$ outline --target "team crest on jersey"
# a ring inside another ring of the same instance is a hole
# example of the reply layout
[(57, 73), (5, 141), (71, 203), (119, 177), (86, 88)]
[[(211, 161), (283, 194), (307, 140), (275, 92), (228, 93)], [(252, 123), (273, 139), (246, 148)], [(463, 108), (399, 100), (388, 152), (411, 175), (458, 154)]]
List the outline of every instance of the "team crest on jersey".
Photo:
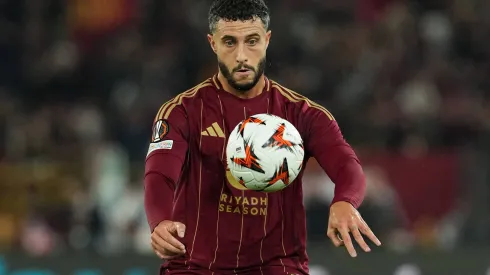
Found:
[(157, 121), (156, 121), (153, 127), (153, 130), (151, 142), (156, 143), (156, 142), (160, 142), (169, 132), (170, 131), (170, 127), (166, 121), (164, 120), (159, 120)]

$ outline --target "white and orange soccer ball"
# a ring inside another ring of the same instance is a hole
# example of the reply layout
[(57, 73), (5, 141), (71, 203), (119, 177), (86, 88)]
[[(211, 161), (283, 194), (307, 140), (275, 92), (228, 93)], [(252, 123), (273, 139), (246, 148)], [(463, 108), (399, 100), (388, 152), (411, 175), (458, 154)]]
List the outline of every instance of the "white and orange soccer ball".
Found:
[(226, 151), (228, 167), (233, 177), (244, 189), (267, 192), (273, 192), (281, 190), (293, 183), (303, 167), (304, 153), (303, 141), (299, 132), (290, 122), (280, 117), (268, 114), (256, 114), (240, 122), (230, 134), (227, 145)]

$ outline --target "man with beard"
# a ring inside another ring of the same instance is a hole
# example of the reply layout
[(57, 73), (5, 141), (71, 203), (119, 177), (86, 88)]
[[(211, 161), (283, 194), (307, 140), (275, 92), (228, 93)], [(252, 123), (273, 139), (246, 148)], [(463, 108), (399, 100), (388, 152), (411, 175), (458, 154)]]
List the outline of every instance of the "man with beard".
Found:
[(309, 157), (314, 157), (336, 185), (334, 198), (331, 206), (327, 234), (336, 247), (344, 245), (352, 257), (356, 256), (352, 238), (367, 252), (371, 251), (361, 234), (365, 235), (377, 245), (381, 244), (356, 210), (364, 199), (365, 179), (356, 154), (344, 139), (334, 118), (325, 108), (267, 78), (264, 74), (266, 52), (271, 37), (268, 8), (262, 0), (214, 0), (209, 12), (209, 43), (218, 60), (219, 69), (216, 75), (162, 105), (155, 118), (151, 143), (146, 160), (145, 183), (145, 207), (151, 230), (151, 245), (158, 256), (166, 260), (159, 274), (308, 274), (308, 258), (306, 252), (306, 225), (302, 194), (302, 171), (294, 184), (282, 191), (268, 194), (245, 190), (228, 175), (225, 154), (228, 135), (239, 122), (254, 114), (267, 113), (285, 118), (295, 126), (303, 137), (305, 148), (305, 164)]

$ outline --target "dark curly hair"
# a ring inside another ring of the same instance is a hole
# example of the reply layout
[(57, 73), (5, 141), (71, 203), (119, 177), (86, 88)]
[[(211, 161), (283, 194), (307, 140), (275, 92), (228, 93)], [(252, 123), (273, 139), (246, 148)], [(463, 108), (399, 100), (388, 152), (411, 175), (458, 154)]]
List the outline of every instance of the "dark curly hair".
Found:
[(228, 21), (244, 21), (251, 20), (257, 18), (261, 20), (264, 25), (265, 29), (268, 30), (270, 19), (269, 10), (267, 6), (263, 0), (214, 0), (210, 8), (208, 16), (209, 26), (210, 32), (214, 33), (216, 29), (216, 25), (218, 21), (222, 19)]

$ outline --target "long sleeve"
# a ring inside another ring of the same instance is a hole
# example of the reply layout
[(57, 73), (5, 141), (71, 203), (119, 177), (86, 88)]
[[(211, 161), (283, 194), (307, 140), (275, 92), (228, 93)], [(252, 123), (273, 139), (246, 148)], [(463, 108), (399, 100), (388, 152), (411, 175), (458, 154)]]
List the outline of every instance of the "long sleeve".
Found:
[(180, 108), (175, 108), (165, 117), (158, 115), (154, 123), (152, 137), (147, 156), (145, 166), (145, 178), (144, 182), (145, 186), (144, 198), (145, 202), (145, 209), (149, 225), (152, 231), (161, 221), (171, 219), (172, 217), (174, 194), (175, 189), (183, 169), (188, 148), (188, 128), (186, 116), (184, 110)]
[(345, 201), (351, 203), (354, 207), (358, 208), (361, 204), (365, 194), (365, 177), (361, 166), (357, 156), (351, 147), (345, 140), (338, 125), (331, 114), (327, 111), (320, 107), (302, 108), (302, 113), (301, 120), (303, 123), (304, 131), (305, 147), (308, 153), (314, 157), (330, 178), (335, 184), (335, 194), (332, 203), (339, 201)]

